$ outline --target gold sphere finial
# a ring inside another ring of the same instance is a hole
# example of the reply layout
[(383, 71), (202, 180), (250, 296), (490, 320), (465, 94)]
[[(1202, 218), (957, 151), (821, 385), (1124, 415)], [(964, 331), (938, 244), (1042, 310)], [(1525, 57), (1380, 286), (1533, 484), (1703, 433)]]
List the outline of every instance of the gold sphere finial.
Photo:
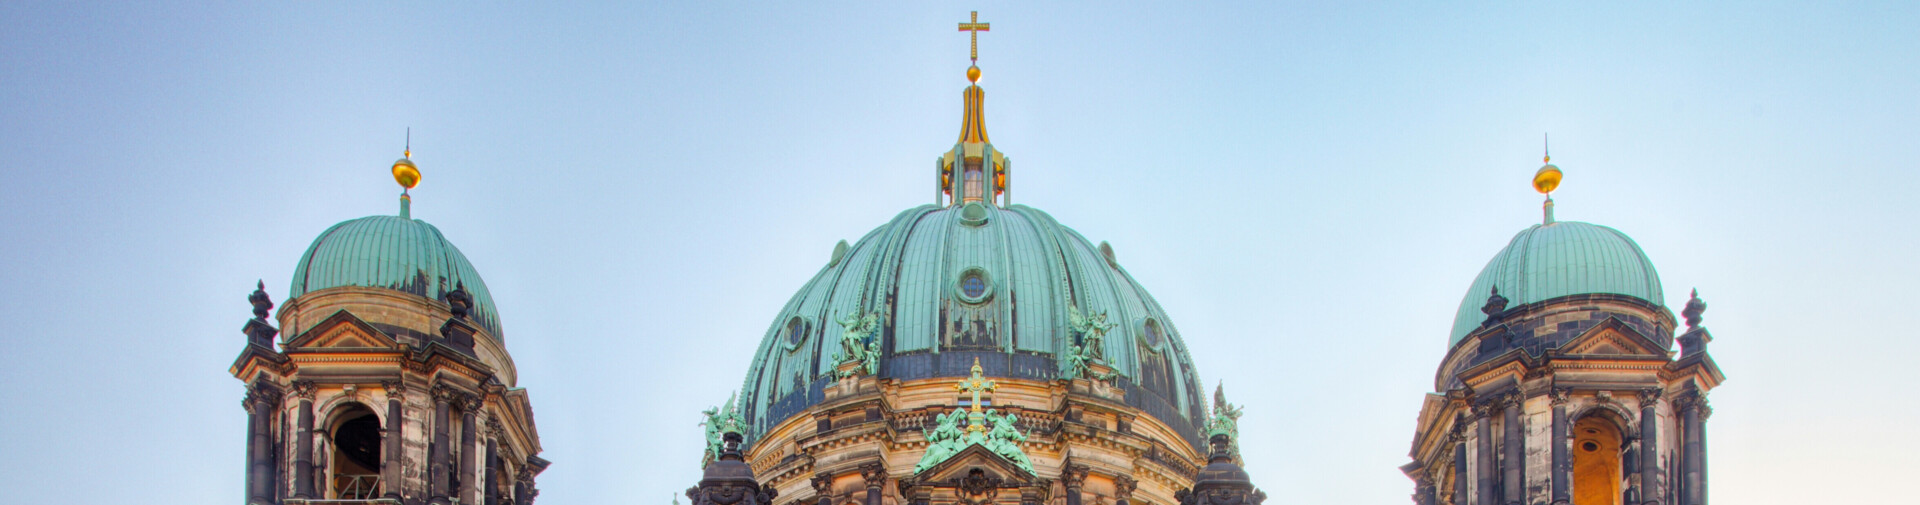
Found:
[(405, 189), (411, 189), (417, 186), (420, 180), (421, 175), (415, 164), (407, 157), (403, 157), (393, 163), (392, 172), (395, 181)]
[(966, 72), (967, 77), (970, 82), (977, 83), (981, 75), (981, 71), (977, 65), (971, 65)]
[(1557, 166), (1550, 164), (1545, 164), (1536, 173), (1533, 179), (1533, 186), (1539, 193), (1546, 194), (1550, 193), (1555, 190), (1560, 183), (1563, 177), (1563, 173)]
[(403, 193), (417, 186), (421, 178), (421, 174), (414, 163), (410, 159), (410, 128), (407, 128), (406, 144), (403, 150), (403, 157), (395, 161), (392, 167), (392, 174), (396, 182), (403, 187)]

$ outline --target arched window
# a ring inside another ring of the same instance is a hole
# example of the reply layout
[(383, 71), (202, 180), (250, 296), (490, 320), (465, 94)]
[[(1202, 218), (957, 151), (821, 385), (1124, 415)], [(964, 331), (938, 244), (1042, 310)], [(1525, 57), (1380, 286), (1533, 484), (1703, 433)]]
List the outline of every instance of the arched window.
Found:
[(1622, 505), (1622, 483), (1623, 479), (1622, 456), (1624, 449), (1624, 438), (1620, 429), (1611, 420), (1599, 415), (1590, 415), (1580, 419), (1573, 427), (1573, 496), (1575, 505)]
[(380, 480), (382, 455), (382, 432), (379, 418), (369, 409), (357, 403), (342, 407), (329, 433), (332, 440), (332, 452), (329, 456), (329, 480), (327, 493), (332, 499), (351, 500), (366, 500), (380, 497), (383, 484)]

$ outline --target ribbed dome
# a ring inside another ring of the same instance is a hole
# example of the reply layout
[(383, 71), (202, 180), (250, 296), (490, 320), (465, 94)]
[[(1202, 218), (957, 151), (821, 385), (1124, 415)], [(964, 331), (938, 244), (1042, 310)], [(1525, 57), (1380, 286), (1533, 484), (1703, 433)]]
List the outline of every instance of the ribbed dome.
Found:
[(319, 235), (302, 256), (293, 276), (289, 298), (333, 287), (352, 286), (391, 289), (443, 301), (447, 292), (462, 284), (473, 300), (470, 316), (497, 339), (504, 341), (496, 307), (484, 282), (465, 256), (434, 227), (424, 221), (391, 215), (376, 215), (338, 223)]
[(1579, 222), (1555, 222), (1530, 227), (1517, 234), (1510, 243), (1490, 260), (1468, 290), (1458, 310), (1448, 345), (1456, 345), (1487, 318), (1481, 310), (1489, 298), (1491, 289), (1497, 286), (1501, 295), (1509, 299), (1509, 308), (1569, 295), (1586, 294), (1613, 294), (1637, 297), (1658, 306), (1664, 306), (1663, 292), (1655, 267), (1630, 236), (1608, 227)]
[(1085, 314), (1104, 313), (1115, 326), (1105, 335), (1102, 351), (1126, 392), (1126, 401), (1184, 433), (1199, 447), (1198, 427), (1204, 416), (1198, 377), (1177, 330), (1154, 299), (1111, 259), (1110, 248), (1096, 246), (1038, 209), (1019, 205), (1004, 208), (977, 202), (948, 207), (927, 205), (907, 210), (834, 256), (830, 262), (781, 309), (763, 338), (744, 383), (741, 408), (753, 437), (823, 399), (823, 390), (837, 364), (843, 327), (837, 321), (854, 314), (881, 313), (879, 376), (903, 380), (966, 376), (977, 357), (988, 376), (1049, 381), (1067, 373), (1064, 355), (1077, 338), (1068, 325), (1070, 305)]

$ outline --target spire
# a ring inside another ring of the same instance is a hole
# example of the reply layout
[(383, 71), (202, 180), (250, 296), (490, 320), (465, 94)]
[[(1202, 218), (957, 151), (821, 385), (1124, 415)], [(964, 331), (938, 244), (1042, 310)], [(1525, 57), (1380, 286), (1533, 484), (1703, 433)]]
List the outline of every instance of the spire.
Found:
[(965, 108), (960, 143), (989, 143), (984, 127), (982, 104), (984, 92), (977, 84), (982, 72), (977, 65), (978, 53), (977, 48), (978, 32), (990, 31), (990, 24), (978, 22), (978, 11), (972, 11), (969, 22), (958, 23), (959, 31), (970, 32), (970, 66), (965, 73), (971, 84), (964, 90)]
[(1543, 206), (1543, 224), (1551, 224), (1555, 222), (1553, 211), (1554, 205), (1551, 194), (1561, 182), (1563, 174), (1559, 168), (1551, 163), (1550, 151), (1546, 144), (1546, 137), (1543, 133), (1543, 165), (1536, 173), (1533, 179), (1533, 185), (1537, 192), (1547, 196)]

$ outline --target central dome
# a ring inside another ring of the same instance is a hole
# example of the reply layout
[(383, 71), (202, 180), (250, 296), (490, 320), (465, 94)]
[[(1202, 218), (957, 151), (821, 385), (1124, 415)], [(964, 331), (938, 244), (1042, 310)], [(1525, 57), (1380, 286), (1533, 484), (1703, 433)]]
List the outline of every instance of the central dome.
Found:
[(880, 343), (877, 376), (887, 379), (904, 380), (966, 376), (977, 357), (987, 376), (1048, 381), (1068, 373), (1068, 346), (1082, 344), (1069, 324), (1071, 310), (1089, 315), (1102, 314), (1115, 326), (1104, 336), (1101, 350), (1125, 391), (1126, 402), (1163, 421), (1199, 448), (1198, 429), (1205, 416), (1197, 373), (1178, 332), (1156, 301), (1115, 262), (1110, 246), (1097, 246), (1036, 208), (969, 202), (950, 206), (926, 205), (909, 209), (848, 247), (843, 241), (826, 264), (778, 313), (760, 344), (744, 382), (742, 410), (752, 438), (824, 399), (823, 388), (834, 379), (844, 329), (839, 321), (877, 313)]

